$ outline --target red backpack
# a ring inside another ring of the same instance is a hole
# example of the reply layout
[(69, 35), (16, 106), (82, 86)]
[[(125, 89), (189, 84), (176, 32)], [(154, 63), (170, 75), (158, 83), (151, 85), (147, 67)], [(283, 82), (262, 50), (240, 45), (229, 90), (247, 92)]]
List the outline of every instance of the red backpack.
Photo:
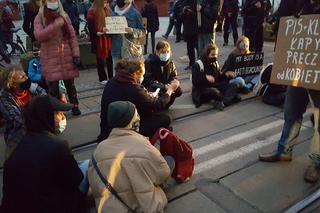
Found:
[(186, 142), (180, 138), (174, 133), (164, 128), (160, 128), (151, 139), (150, 141), (153, 145), (158, 141), (156, 140), (160, 140), (160, 151), (163, 156), (168, 155), (173, 157), (175, 161), (175, 167), (173, 171), (172, 176), (176, 181), (177, 183), (181, 183), (187, 181), (191, 178), (193, 172), (194, 166), (194, 159), (192, 155), (192, 147)]

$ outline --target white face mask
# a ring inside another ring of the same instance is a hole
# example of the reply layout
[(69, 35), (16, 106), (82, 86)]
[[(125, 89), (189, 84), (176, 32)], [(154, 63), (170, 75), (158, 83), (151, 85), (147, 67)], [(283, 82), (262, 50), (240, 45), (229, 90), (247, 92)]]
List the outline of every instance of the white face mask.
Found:
[(47, 2), (47, 8), (51, 10), (55, 10), (54, 11), (58, 9), (59, 7), (59, 6), (58, 2), (53, 3), (49, 2)]
[(57, 128), (57, 133), (60, 134), (65, 130), (67, 125), (67, 121), (65, 117), (63, 120), (59, 121), (58, 130)]
[(166, 53), (164, 54), (160, 54), (159, 57), (161, 61), (165, 62), (169, 60), (170, 58), (170, 53)]
[(249, 44), (242, 41), (243, 42), (240, 42), (239, 46), (240, 50), (248, 50), (249, 48)]

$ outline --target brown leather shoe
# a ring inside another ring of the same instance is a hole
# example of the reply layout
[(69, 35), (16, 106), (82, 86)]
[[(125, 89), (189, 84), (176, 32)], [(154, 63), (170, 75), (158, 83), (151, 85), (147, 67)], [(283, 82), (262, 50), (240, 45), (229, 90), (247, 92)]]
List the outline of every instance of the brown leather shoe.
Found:
[(291, 161), (292, 159), (292, 158), (291, 154), (279, 154), (276, 152), (272, 152), (274, 153), (264, 154), (259, 155), (259, 159), (260, 161), (269, 162), (286, 161)]
[(316, 165), (312, 164), (313, 165), (309, 165), (306, 170), (304, 174), (304, 180), (309, 183), (315, 183), (319, 180), (320, 172), (320, 167)]

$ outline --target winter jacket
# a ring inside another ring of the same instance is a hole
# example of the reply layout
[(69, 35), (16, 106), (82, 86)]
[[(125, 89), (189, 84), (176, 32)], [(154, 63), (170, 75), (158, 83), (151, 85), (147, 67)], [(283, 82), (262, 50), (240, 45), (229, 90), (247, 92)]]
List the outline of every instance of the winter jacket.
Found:
[(34, 36), (34, 20), (38, 13), (38, 8), (34, 5), (32, 3), (29, 3), (25, 4), (25, 15), (23, 21), (23, 29), (26, 34), (30, 37), (32, 41), (34, 41), (36, 40)]
[[(166, 162), (159, 152), (148, 140), (148, 139), (132, 130), (116, 128), (112, 130), (109, 138), (99, 144), (94, 152), (94, 156), (97, 162), (98, 167), (103, 175), (111, 184), (125, 203), (138, 212), (143, 212), (154, 213), (163, 212), (167, 202), (166, 196), (160, 186), (170, 177), (170, 170)], [(110, 212), (117, 213), (122, 213), (131, 212), (107, 190), (98, 175), (93, 166), (89, 166), (88, 175), (89, 181), (99, 212), (104, 213)]]
[(126, 83), (122, 83), (114, 78), (107, 82), (102, 95), (101, 104), (101, 112), (100, 116), (101, 120), (100, 126), (101, 130), (100, 136), (97, 138), (106, 138), (110, 134), (111, 130), (110, 125), (109, 127), (107, 119), (108, 113), (108, 107), (111, 102), (118, 101), (129, 101), (133, 103), (136, 107), (142, 121), (147, 117), (153, 114), (153, 112), (158, 111), (165, 109), (170, 100), (169, 94), (163, 94), (159, 97), (152, 97), (144, 87), (138, 84)]
[(153, 3), (146, 3), (143, 9), (142, 13), (142, 17), (146, 17), (147, 19), (147, 31), (153, 33), (158, 31), (159, 29), (159, 19), (157, 6)]
[[(192, 69), (192, 86), (193, 84), (192, 91), (192, 98), (195, 104), (196, 104), (200, 103), (200, 99), (201, 95), (202, 94), (204, 89), (212, 87), (216, 87), (221, 85), (224, 84), (228, 84), (228, 80), (225, 76), (220, 70), (220, 67), (218, 61), (210, 63), (203, 63), (204, 67), (203, 71), (202, 69), (201, 69), (198, 62), (195, 63)], [(210, 75), (214, 77), (216, 82), (212, 83), (211, 83), (207, 80), (206, 75)]]
[[(17, 102), (15, 97), (11, 93), (4, 90), (0, 90), (0, 112), (6, 123), (6, 127), (5, 131), (4, 136), (5, 143), (9, 146), (11, 144), (18, 144), (24, 136), (25, 134), (25, 127), (22, 114), (22, 110)], [(45, 90), (38, 86), (34, 86), (37, 84), (33, 84), (32, 88), (28, 91), (31, 92), (32, 96), (44, 95), (46, 94)]]
[[(237, 18), (238, 16), (239, 9), (238, 0), (225, 0), (223, 4), (221, 15), (227, 18)], [(231, 13), (231, 17), (228, 16), (229, 13)]]
[[(267, 16), (271, 8), (271, 5), (270, 0), (247, 0), (244, 5), (242, 10), (242, 14), (244, 17), (244, 23), (248, 25), (258, 24), (262, 24), (264, 21), (265, 16)], [(258, 8), (254, 5), (258, 2), (260, 2), (262, 6), (260, 7), (262, 8)]]
[(177, 0), (174, 5), (173, 8), (173, 18), (176, 20), (182, 20), (182, 16), (184, 1), (186, 0)]
[(68, 40), (64, 40), (61, 28), (58, 28), (53, 24), (46, 26), (43, 25), (43, 21), (39, 12), (35, 19), (34, 24), (34, 33), (36, 40), (41, 43), (40, 53), (40, 59), (42, 67), (42, 73), (45, 80), (51, 82), (53, 81), (75, 79), (74, 78), (79, 76), (79, 72), (77, 68), (73, 63), (73, 57), (79, 57), (80, 55), (77, 39), (70, 20), (66, 14), (66, 20), (70, 34), (70, 38)]
[[(71, 0), (67, 0), (63, 2), (63, 7), (65, 11), (68, 15), (71, 21), (73, 27), (75, 31), (80, 31), (79, 30), (80, 23), (79, 12), (76, 3)], [(78, 33), (80, 32), (76, 32)]]
[(144, 78), (143, 84), (148, 90), (149, 91), (154, 91), (158, 88), (160, 88), (162, 92), (165, 92), (165, 86), (166, 84), (170, 84), (174, 79), (177, 79), (177, 72), (176, 67), (173, 61), (170, 59), (166, 62), (162, 62), (157, 55), (153, 54), (150, 54), (146, 60), (145, 63), (145, 70), (146, 70)]
[(196, 0), (185, 0), (184, 4), (183, 5), (182, 19), (183, 23), (183, 34), (186, 38), (190, 37), (197, 36), (198, 30), (197, 18), (196, 5)]
[(220, 0), (203, 0), (201, 4), (201, 8), (202, 7), (200, 11), (201, 15), (201, 25), (199, 28), (199, 33), (210, 34), (214, 33), (213, 32), (213, 27), (218, 18), (218, 13)]
[[(111, 37), (105, 34), (103, 35), (97, 35), (97, 32), (101, 32), (104, 30), (102, 29), (97, 29), (96, 24), (95, 10), (92, 8), (90, 8), (87, 14), (88, 27), (89, 29), (91, 45), (91, 52), (97, 55), (98, 58), (105, 59), (112, 56), (109, 56), (109, 52), (111, 48)], [(111, 14), (111, 10), (112, 9), (106, 8), (105, 9), (105, 10), (110, 10), (109, 12), (106, 11), (106, 14)]]
[[(143, 46), (139, 44), (139, 39), (140, 39), (145, 36), (145, 32), (143, 24), (141, 15), (133, 5), (131, 5), (129, 10), (124, 14), (122, 15), (126, 17), (128, 23), (128, 27), (129, 27), (133, 28), (134, 32), (131, 34), (115, 34), (111, 36), (112, 40), (111, 53), (113, 57), (122, 58), (129, 58), (133, 56), (130, 53), (129, 49), (137, 49), (141, 52), (139, 56), (142, 56), (143, 52), (142, 47), (143, 49)], [(112, 16), (119, 16), (116, 12), (112, 12)]]

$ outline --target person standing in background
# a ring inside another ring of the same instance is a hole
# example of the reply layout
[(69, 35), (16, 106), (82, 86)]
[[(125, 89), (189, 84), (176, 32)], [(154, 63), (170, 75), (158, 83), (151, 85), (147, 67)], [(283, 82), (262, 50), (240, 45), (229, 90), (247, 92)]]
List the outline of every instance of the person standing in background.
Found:
[[(111, 9), (107, 0), (95, 0), (91, 8), (89, 9), (87, 18), (88, 20), (88, 24), (90, 35), (91, 45), (91, 49), (92, 53), (96, 54), (97, 66), (97, 70), (100, 84), (105, 85), (107, 82), (107, 80), (113, 77), (113, 66), (111, 54), (111, 38), (106, 35), (106, 28), (105, 18), (111, 15), (112, 13)], [(107, 67), (108, 73), (108, 77), (106, 74), (104, 60), (106, 60)]]
[(175, 22), (176, 34), (176, 43), (180, 42), (182, 39), (183, 41), (181, 29), (183, 24), (182, 19), (183, 5), (185, 1), (186, 0), (177, 0), (174, 5), (173, 10), (173, 17)]
[(65, 11), (68, 15), (72, 23), (72, 25), (77, 36), (78, 35), (79, 35), (80, 24), (80, 20), (79, 15), (78, 8), (76, 4), (73, 0), (65, 0), (63, 4), (63, 7)]
[(225, 0), (222, 8), (222, 13), (220, 14), (225, 17), (224, 28), (223, 26), (224, 36), (224, 42), (223, 46), (228, 46), (229, 32), (230, 27), (231, 27), (233, 34), (234, 47), (235, 46), (238, 39), (237, 22), (238, 13), (239, 11), (238, 0)]
[(25, 4), (25, 14), (23, 22), (23, 29), (26, 34), (31, 38), (32, 44), (35, 40), (34, 33), (34, 20), (36, 16), (38, 13), (40, 6), (40, 0), (31, 0), (31, 1)]
[(146, 17), (147, 21), (147, 28), (146, 41), (144, 54), (147, 54), (148, 44), (148, 38), (149, 32), (151, 35), (151, 39), (152, 53), (154, 53), (155, 47), (155, 34), (159, 29), (159, 19), (157, 6), (153, 2), (153, 0), (146, 0), (146, 3), (142, 11), (142, 17)]
[(170, 0), (169, 3), (168, 11), (169, 17), (169, 23), (166, 33), (163, 35), (162, 36), (163, 38), (168, 39), (168, 37), (172, 30), (175, 24), (175, 21), (173, 15), (173, 9), (175, 4), (175, 0)]

